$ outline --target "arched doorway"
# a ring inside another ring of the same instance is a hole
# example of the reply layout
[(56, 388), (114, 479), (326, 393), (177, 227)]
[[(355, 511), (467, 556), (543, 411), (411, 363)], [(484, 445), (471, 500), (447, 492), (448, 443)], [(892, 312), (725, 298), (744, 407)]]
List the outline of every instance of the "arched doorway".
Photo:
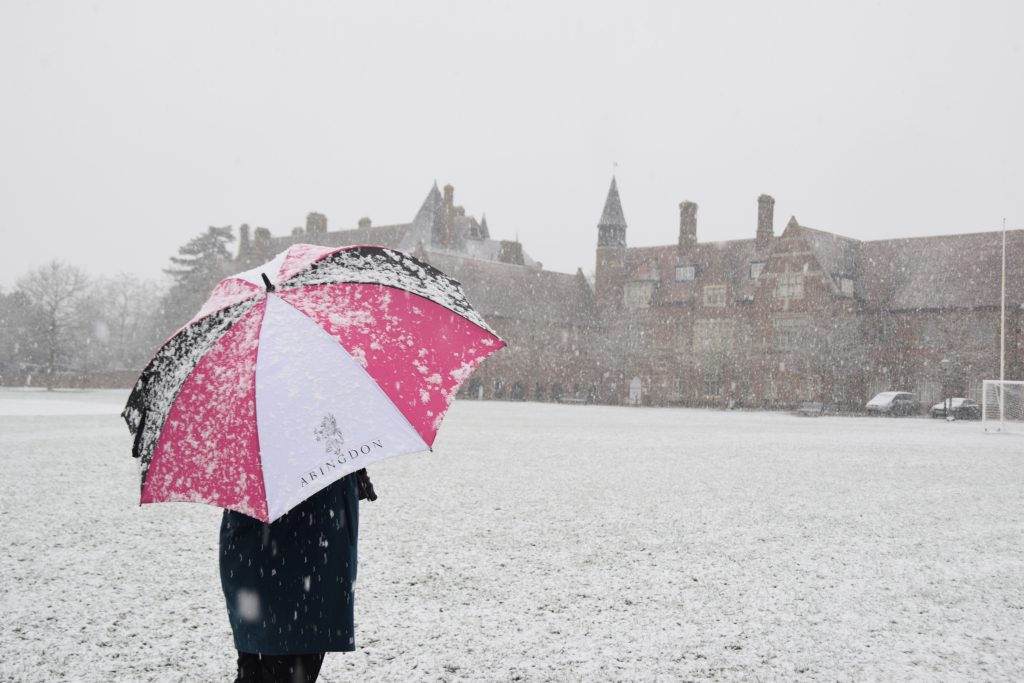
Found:
[(628, 401), (630, 405), (640, 405), (642, 400), (642, 380), (637, 376), (630, 381), (629, 388), (629, 397)]

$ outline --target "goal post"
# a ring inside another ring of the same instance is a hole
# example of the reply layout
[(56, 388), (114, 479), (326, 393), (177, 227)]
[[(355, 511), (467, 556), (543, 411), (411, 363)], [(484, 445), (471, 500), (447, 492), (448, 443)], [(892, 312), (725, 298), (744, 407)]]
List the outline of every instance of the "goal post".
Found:
[(993, 433), (1006, 432), (1024, 432), (1024, 381), (1010, 380), (983, 380), (982, 411), (982, 420), (984, 431)]

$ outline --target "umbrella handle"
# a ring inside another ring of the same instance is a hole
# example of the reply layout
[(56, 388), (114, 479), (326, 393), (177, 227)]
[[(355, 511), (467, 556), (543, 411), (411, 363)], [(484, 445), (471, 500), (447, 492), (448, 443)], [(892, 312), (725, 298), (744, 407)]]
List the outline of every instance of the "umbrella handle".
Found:
[(365, 468), (356, 471), (358, 491), (358, 497), (361, 501), (365, 499), (372, 502), (376, 500), (377, 496), (371, 481)]

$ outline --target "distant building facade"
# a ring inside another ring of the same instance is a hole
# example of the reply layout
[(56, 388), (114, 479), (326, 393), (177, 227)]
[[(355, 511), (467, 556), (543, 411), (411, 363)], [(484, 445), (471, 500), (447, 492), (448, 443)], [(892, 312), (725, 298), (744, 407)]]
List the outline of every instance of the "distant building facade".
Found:
[[(979, 397), (982, 379), (999, 377), (1001, 232), (863, 242), (806, 227), (791, 217), (780, 235), (774, 235), (774, 200), (765, 194), (758, 198), (751, 239), (699, 242), (696, 203), (681, 202), (676, 243), (657, 247), (628, 247), (628, 226), (614, 177), (597, 228), (596, 268), (592, 284), (582, 275), (546, 271), (515, 241), (492, 239), (485, 217), (477, 220), (454, 203), (454, 189), (433, 187), (411, 223), (375, 227), (365, 218), (354, 229), (329, 232), (326, 216), (309, 214), (306, 226), (285, 237), (272, 237), (266, 229), (241, 228), (238, 266), (251, 267), (299, 241), (326, 245), (377, 244), (409, 251), (462, 281), (470, 300), (510, 345), (485, 362), (462, 390), (463, 397), (626, 404), (786, 407), (807, 400), (855, 410), (876, 392), (890, 389), (911, 390), (926, 404), (948, 395)], [(1024, 230), (1007, 232), (1006, 378), (1024, 378)]]
[[(485, 215), (478, 220), (454, 202), (454, 188), (447, 184), (442, 191), (434, 184), (411, 223), (374, 226), (369, 218), (360, 219), (356, 228), (330, 232), (326, 217), (317, 213), (308, 214), (305, 228), (295, 228), (290, 235), (274, 238), (266, 228), (241, 227), (236, 269), (247, 269), (267, 260), (294, 243), (301, 242), (330, 246), (361, 244), (386, 246), (410, 253), (442, 270), (462, 283), (473, 306), (510, 345), (488, 359), (461, 389), (461, 395), (473, 398), (548, 401), (587, 400), (594, 362), (591, 340), (598, 337), (599, 319), (592, 288), (581, 271), (569, 274), (546, 270), (526, 253), (519, 241), (492, 239)], [(597, 402), (596, 385), (588, 398)]]

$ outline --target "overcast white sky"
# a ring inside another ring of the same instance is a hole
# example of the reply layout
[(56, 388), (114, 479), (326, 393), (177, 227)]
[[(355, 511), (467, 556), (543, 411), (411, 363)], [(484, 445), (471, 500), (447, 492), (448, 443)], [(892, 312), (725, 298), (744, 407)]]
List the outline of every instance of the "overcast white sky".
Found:
[(554, 270), (593, 269), (596, 226), (615, 163), (632, 246), (675, 243), (680, 200), (696, 200), (701, 241), (753, 237), (758, 193), (775, 196), (777, 234), (791, 214), (806, 225), (864, 239), (987, 230), (1024, 225), (1024, 2), (755, 2), (745, 3), (457, 2), (63, 2), (0, 0), (0, 285), (7, 289), (29, 268), (56, 257), (99, 275), (123, 270), (157, 278), (178, 246), (207, 226), (248, 223), (284, 235), (311, 211), (327, 213), (331, 228), (352, 227), (365, 214), (378, 224), (410, 221), (434, 180), (456, 186), (456, 200), (475, 216), (485, 212), (494, 238), (520, 238), (528, 252)]

